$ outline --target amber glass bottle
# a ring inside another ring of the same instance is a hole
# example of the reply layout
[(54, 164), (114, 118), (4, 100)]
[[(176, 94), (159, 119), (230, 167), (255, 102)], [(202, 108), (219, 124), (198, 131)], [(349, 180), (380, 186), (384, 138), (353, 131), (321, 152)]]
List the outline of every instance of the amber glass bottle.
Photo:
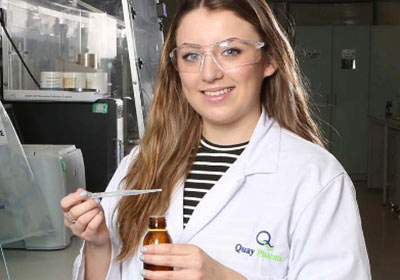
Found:
[[(159, 244), (166, 243), (172, 243), (171, 237), (169, 235), (167, 231), (167, 226), (165, 217), (149, 217), (149, 228), (147, 233), (144, 239), (143, 245)], [(159, 271), (170, 271), (174, 269), (172, 267), (158, 266), (144, 263), (144, 269), (148, 270)]]

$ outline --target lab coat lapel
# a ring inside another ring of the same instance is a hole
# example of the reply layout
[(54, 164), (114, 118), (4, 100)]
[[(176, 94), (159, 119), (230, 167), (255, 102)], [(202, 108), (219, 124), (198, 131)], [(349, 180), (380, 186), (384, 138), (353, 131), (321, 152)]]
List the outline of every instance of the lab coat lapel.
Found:
[(214, 186), (203, 198), (197, 206), (181, 236), (178, 240), (178, 243), (189, 243), (191, 239), (217, 215), (230, 200), (241, 186), (245, 175), (236, 175), (242, 173), (243, 168), (240, 162), (236, 161), (231, 167), (220, 179)]
[(177, 186), (177, 188), (173, 194), (171, 199), (170, 206), (168, 210), (165, 215), (167, 220), (167, 228), (173, 242), (176, 243), (179, 239), (182, 233), (183, 229), (183, 189), (184, 183), (182, 180)]

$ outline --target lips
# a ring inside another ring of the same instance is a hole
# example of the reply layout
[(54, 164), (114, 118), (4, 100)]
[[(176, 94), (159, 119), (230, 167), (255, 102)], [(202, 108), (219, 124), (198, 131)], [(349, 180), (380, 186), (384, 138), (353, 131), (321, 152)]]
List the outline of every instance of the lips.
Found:
[(200, 91), (207, 96), (219, 96), (230, 92), (235, 88), (233, 87), (230, 87), (226, 88), (212, 89), (208, 89), (203, 91)]

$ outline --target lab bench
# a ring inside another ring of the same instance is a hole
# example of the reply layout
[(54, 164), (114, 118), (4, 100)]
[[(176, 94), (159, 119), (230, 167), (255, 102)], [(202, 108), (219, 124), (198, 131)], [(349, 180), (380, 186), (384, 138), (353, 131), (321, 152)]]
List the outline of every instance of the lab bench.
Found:
[(400, 120), (398, 120), (388, 117), (376, 115), (368, 115), (368, 188), (377, 188), (383, 190), (383, 197), (382, 199), (383, 205), (387, 205), (388, 202), (397, 208), (400, 206)]

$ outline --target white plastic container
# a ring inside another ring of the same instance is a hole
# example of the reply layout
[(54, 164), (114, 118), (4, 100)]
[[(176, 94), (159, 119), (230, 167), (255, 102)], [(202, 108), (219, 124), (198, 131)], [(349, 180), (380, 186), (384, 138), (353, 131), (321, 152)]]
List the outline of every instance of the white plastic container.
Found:
[(63, 72), (44, 71), (42, 72), (41, 73), (41, 81), (40, 83), (41, 89), (56, 90), (64, 89), (63, 88)]
[(47, 250), (61, 249), (66, 247), (71, 243), (72, 232), (64, 226), (64, 219), (63, 214), (60, 208), (60, 200), (66, 195), (73, 192), (78, 188), (85, 188), (86, 184), (85, 179), (85, 172), (82, 152), (73, 145), (23, 145), (24, 150), (35, 177), (46, 202), (48, 209), (51, 209), (50, 214), (55, 231), (45, 236), (28, 238), (24, 240), (26, 249)]
[(97, 73), (87, 73), (87, 75), (86, 88), (89, 89), (100, 91), (102, 93), (107, 93), (108, 91), (108, 77), (107, 73), (99, 72), (95, 72)]
[(86, 87), (87, 80), (86, 73), (75, 73), (75, 83), (76, 89), (85, 89)]

